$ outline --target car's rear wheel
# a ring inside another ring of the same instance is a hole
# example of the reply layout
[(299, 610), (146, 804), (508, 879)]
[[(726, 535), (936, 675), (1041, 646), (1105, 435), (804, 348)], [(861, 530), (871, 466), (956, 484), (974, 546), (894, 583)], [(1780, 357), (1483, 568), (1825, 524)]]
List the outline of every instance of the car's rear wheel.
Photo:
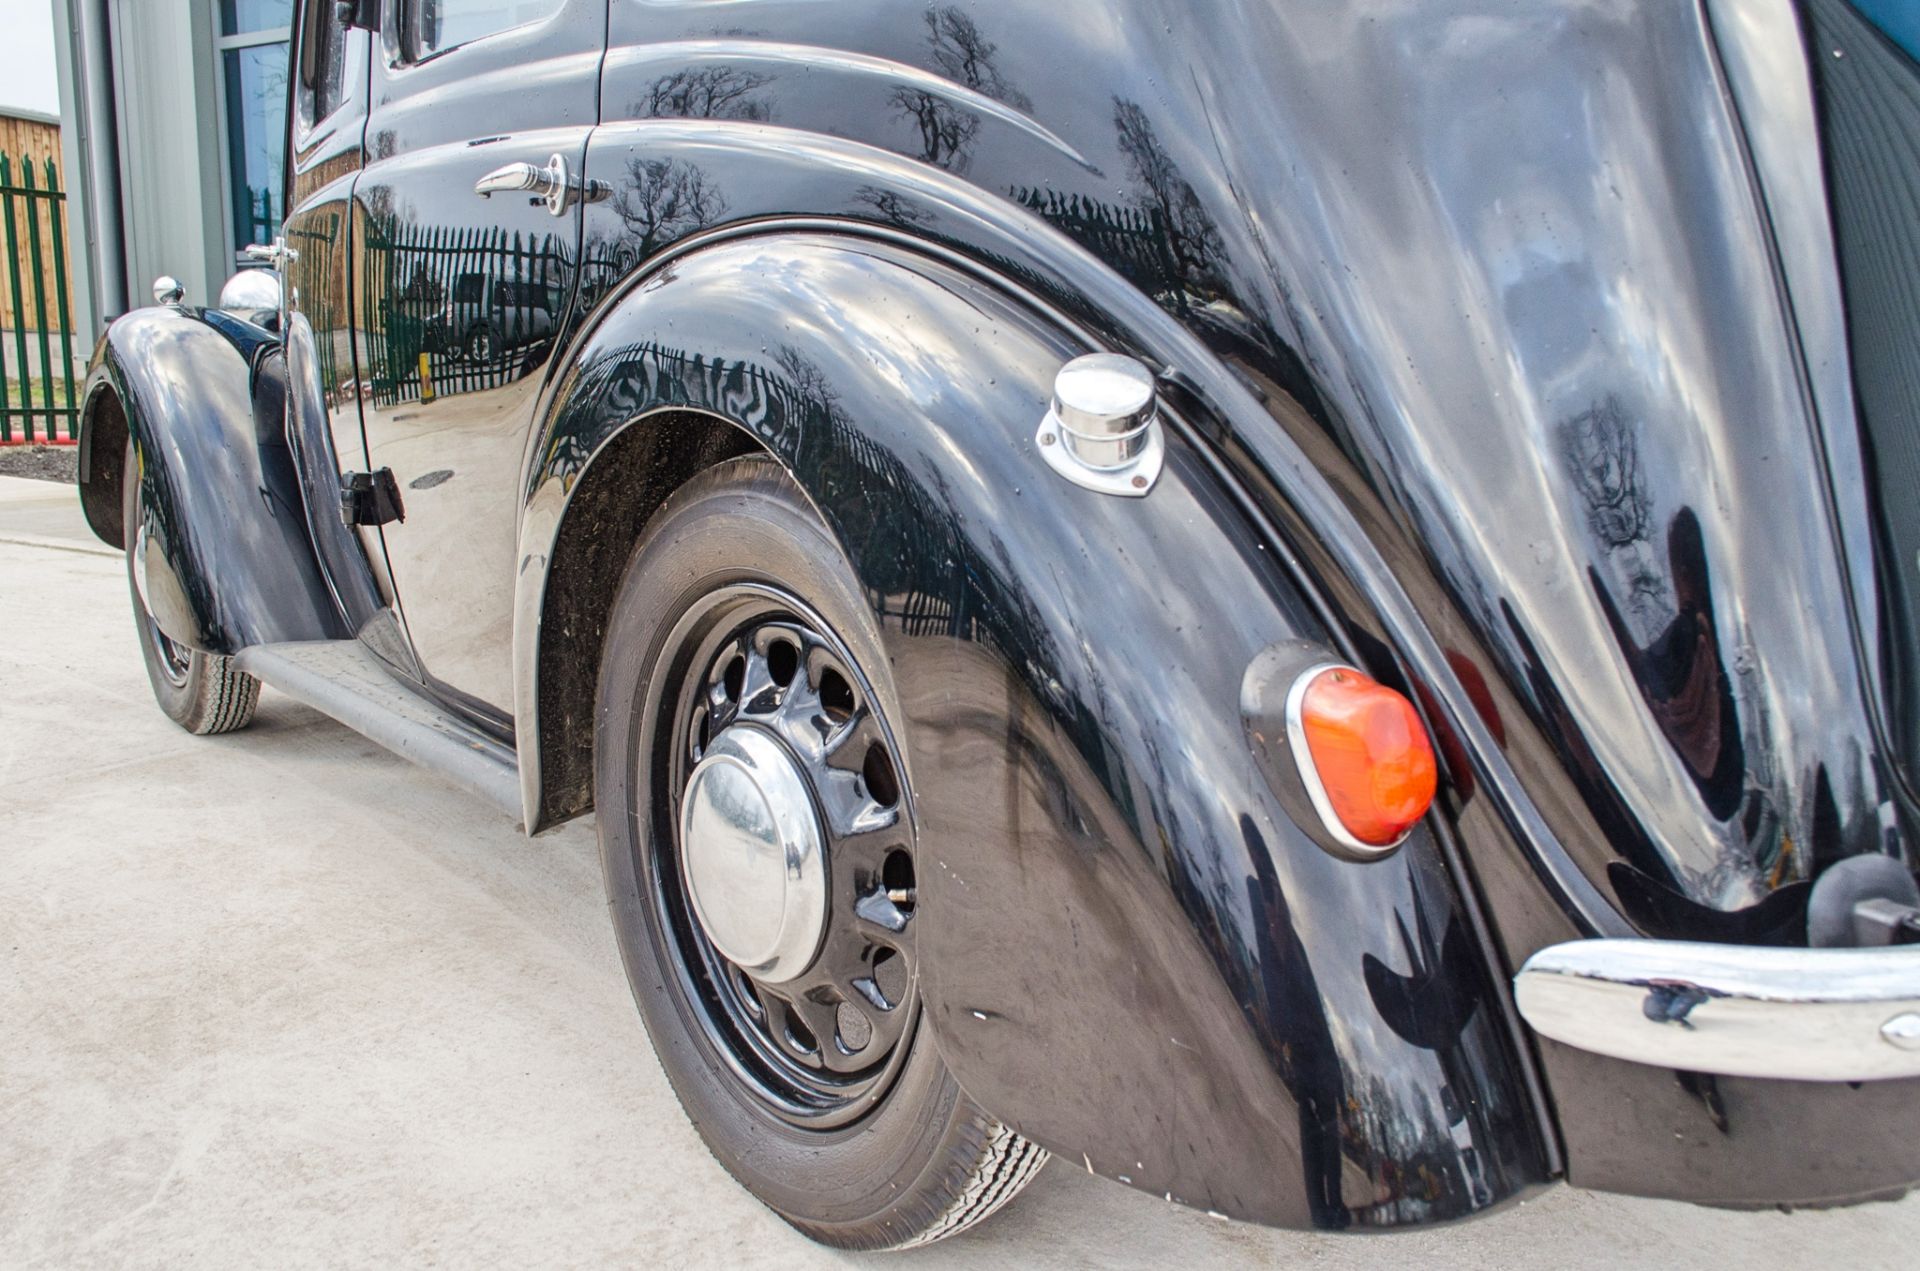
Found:
[(970, 1102), (941, 1063), (918, 1004), (916, 849), (910, 794), (880, 648), (858, 586), (832, 538), (777, 463), (750, 457), (722, 464), (690, 482), (663, 507), (632, 555), (613, 610), (600, 673), (595, 762), (596, 804), (611, 907), (630, 982), (667, 1075), (715, 1157), (756, 1196), (812, 1238), (847, 1249), (901, 1248), (945, 1237), (991, 1214), (1035, 1175), (1046, 1154)]
[(123, 475), (123, 520), (129, 585), (142, 654), (154, 696), (163, 712), (186, 730), (199, 736), (235, 731), (251, 722), (257, 705), (260, 681), (234, 667), (228, 658), (189, 648), (169, 638), (154, 619), (140, 585), (139, 532), (143, 517), (137, 455), (133, 444), (128, 444)]

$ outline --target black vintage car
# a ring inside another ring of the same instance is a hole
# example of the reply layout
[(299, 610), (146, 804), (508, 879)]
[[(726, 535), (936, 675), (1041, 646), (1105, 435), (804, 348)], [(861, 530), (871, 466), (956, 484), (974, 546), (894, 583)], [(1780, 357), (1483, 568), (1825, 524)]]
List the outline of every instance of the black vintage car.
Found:
[[(716, 1157), (784, 1219), (836, 1246), (905, 1247), (956, 1232), (1012, 1197), (1050, 1153), (1149, 1193), (1240, 1220), (1328, 1229), (1398, 1228), (1472, 1216), (1552, 1181), (1722, 1205), (1833, 1204), (1898, 1193), (1920, 1176), (1920, 834), (1920, 71), (1920, 17), (1894, 0), (1598, 0), (930, 5), (853, 0), (314, 0), (295, 22), (284, 235), (215, 308), (163, 301), (109, 327), (86, 388), (80, 496), (99, 536), (126, 547), (142, 649), (162, 708), (196, 733), (244, 726), (264, 681), (472, 787), (536, 832), (593, 812), (625, 966), (663, 1067)], [(542, 297), (543, 317), (478, 354), (423, 328), (476, 277)]]

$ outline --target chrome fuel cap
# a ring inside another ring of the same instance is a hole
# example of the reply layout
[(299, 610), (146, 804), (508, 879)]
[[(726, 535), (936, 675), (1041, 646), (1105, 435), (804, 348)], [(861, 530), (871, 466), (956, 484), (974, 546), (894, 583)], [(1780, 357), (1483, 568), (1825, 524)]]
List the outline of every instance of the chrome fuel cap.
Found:
[(723, 957), (763, 982), (778, 983), (797, 977), (811, 964), (824, 931), (828, 899), (823, 841), (813, 797), (798, 764), (780, 742), (756, 728), (736, 725), (715, 738), (689, 777), (680, 817), (681, 848), (688, 893), (703, 931)]
[(1156, 395), (1153, 373), (1136, 359), (1118, 354), (1088, 354), (1069, 361), (1057, 372), (1051, 409), (1065, 434), (1061, 441), (1088, 466), (1103, 469), (1116, 468), (1136, 458), (1145, 447), (1147, 430), (1155, 417)]
[(1056, 374), (1053, 396), (1035, 438), (1044, 461), (1057, 473), (1077, 485), (1103, 493), (1139, 498), (1150, 490), (1163, 467), (1165, 446), (1158, 414), (1156, 379), (1151, 369), (1137, 359), (1120, 354), (1101, 353), (1079, 356), (1065, 363)]

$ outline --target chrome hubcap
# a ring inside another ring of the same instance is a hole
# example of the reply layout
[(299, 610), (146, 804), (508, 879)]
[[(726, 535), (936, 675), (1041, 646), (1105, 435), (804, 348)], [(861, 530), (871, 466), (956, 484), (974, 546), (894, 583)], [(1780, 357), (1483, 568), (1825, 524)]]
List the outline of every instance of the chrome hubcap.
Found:
[(716, 736), (691, 774), (682, 803), (681, 836), (688, 890), (702, 931), (727, 960), (763, 982), (777, 984), (795, 979), (811, 965), (825, 929), (828, 904), (827, 875), (820, 819), (802, 771), (790, 752), (770, 735), (749, 725), (736, 725)]

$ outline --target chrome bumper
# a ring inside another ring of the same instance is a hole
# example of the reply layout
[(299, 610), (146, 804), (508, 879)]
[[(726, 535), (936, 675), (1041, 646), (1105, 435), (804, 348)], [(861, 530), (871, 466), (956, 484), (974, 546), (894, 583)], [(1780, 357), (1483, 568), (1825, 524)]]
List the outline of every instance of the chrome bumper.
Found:
[(1584, 1050), (1657, 1067), (1717, 1074), (1813, 1081), (1867, 1081), (1920, 1076), (1920, 947), (1862, 948), (1769, 948), (1632, 939), (1592, 939), (1553, 945), (1532, 955), (1514, 980), (1520, 1014), (1542, 1035)]

